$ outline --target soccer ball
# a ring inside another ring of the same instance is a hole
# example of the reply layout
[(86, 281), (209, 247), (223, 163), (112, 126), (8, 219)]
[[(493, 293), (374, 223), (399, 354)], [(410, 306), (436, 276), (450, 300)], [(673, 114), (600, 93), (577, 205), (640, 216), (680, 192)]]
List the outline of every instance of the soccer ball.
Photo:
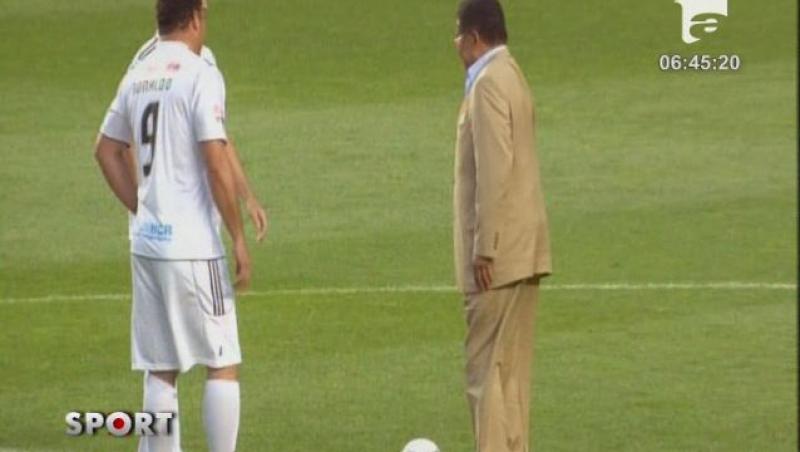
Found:
[(402, 452), (441, 452), (437, 445), (430, 440), (426, 439), (414, 439), (405, 446)]

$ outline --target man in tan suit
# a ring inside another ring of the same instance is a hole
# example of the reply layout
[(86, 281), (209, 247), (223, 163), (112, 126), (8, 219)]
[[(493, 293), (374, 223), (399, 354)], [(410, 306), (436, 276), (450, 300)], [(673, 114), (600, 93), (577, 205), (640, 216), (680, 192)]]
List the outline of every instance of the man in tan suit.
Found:
[(454, 218), (455, 261), (458, 286), (464, 294), (467, 325), (466, 350), (467, 396), (471, 411), (477, 452), (529, 451), (529, 410), (534, 317), (540, 278), (551, 273), (548, 227), (535, 147), (534, 116), (530, 90), (520, 69), (506, 47), (507, 36), (502, 8), (497, 0), (462, 0), (458, 12), (458, 32), (455, 43), (467, 71), (466, 91), (459, 118), (455, 161)]

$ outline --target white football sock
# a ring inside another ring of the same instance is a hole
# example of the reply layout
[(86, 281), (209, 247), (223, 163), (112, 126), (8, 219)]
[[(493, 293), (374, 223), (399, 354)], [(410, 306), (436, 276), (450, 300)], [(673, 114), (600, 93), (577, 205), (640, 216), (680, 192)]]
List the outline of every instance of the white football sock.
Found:
[(206, 381), (203, 405), (203, 417), (207, 440), (210, 452), (235, 452), (236, 446), (240, 415), (240, 387), (238, 381), (211, 379)]
[[(144, 381), (144, 411), (149, 413), (170, 412), (176, 414), (171, 423), (171, 432), (169, 436), (162, 434), (155, 436), (144, 436), (140, 439), (138, 452), (180, 452), (180, 433), (178, 413), (178, 393), (177, 388), (170, 385), (159, 378), (152, 376), (149, 372), (145, 372)], [(158, 431), (162, 430), (165, 426), (157, 425)]]

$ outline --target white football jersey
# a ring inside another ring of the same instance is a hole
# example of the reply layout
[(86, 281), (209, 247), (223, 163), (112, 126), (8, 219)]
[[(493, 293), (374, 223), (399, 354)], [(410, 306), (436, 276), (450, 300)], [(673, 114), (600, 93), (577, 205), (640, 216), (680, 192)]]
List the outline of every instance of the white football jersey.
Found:
[(136, 57), (136, 61), (124, 78), (101, 127), (101, 133), (110, 138), (127, 143), (137, 150), (138, 210), (131, 222), (131, 252), (136, 255), (167, 260), (191, 260), (214, 259), (224, 256), (224, 248), (220, 236), (221, 217), (214, 203), (207, 176), (207, 168), (199, 143), (214, 140), (227, 140), (225, 128), (225, 87), (223, 78), (217, 67), (191, 51), (183, 42), (155, 40), (151, 49)]
[[(157, 31), (154, 36), (143, 44), (134, 55), (134, 57), (129, 66), (129, 70), (133, 69), (136, 64), (148, 56), (148, 54), (154, 50), (155, 46), (159, 40), (159, 35)], [(214, 55), (210, 48), (203, 46), (201, 50), (200, 57), (207, 61), (211, 65), (218, 66)]]

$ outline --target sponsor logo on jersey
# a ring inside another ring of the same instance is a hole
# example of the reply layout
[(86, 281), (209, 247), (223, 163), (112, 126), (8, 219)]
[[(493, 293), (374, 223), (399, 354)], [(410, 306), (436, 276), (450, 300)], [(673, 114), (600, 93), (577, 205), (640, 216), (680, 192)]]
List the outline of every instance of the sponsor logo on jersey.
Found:
[(166, 242), (167, 241), (171, 241), (173, 237), (173, 225), (154, 222), (146, 222), (141, 224), (135, 235), (141, 237), (154, 240)]

